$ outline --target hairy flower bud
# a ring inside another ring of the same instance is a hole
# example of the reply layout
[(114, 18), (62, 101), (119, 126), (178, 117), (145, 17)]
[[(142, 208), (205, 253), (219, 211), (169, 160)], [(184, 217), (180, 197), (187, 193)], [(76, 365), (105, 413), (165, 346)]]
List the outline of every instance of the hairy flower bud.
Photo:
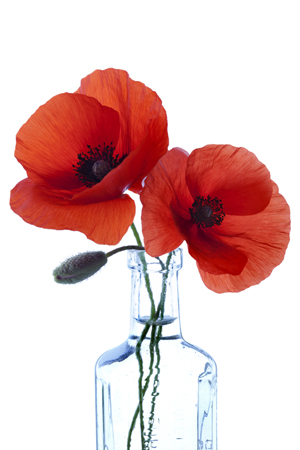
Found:
[(95, 252), (89, 252), (81, 253), (75, 256), (71, 257), (66, 260), (53, 271), (54, 280), (58, 283), (65, 284), (74, 284), (82, 281), (88, 278), (93, 275), (103, 267), (107, 262), (107, 257), (105, 253), (101, 251)]

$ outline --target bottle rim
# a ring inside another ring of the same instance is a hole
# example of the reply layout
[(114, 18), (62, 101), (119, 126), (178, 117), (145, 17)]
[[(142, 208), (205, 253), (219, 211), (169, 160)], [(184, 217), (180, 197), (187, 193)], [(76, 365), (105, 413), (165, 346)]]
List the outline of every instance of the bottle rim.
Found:
[(145, 270), (145, 262), (147, 266), (147, 272), (158, 272), (163, 273), (169, 271), (176, 271), (182, 268), (182, 248), (178, 248), (171, 252), (171, 258), (169, 264), (168, 269), (166, 269), (166, 264), (170, 253), (157, 257), (152, 257), (143, 250), (127, 250), (127, 265), (129, 269), (133, 271), (137, 271), (141, 272)]

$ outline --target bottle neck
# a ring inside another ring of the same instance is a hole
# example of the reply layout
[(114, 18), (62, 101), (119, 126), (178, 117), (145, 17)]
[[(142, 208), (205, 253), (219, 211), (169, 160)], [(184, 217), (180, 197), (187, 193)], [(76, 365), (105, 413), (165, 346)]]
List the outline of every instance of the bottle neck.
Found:
[(131, 309), (130, 332), (130, 339), (138, 339), (145, 330), (149, 330), (146, 339), (150, 336), (152, 326), (160, 327), (161, 339), (181, 338), (178, 286), (178, 272), (182, 266), (182, 249), (178, 249), (168, 255), (164, 255), (159, 258), (152, 258), (143, 251), (128, 251), (128, 266), (131, 270)]

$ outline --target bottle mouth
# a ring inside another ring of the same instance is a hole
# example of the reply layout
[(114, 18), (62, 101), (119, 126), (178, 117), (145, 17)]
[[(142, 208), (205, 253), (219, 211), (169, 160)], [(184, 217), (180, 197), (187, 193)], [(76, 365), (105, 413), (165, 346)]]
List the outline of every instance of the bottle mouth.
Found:
[(136, 322), (137, 322), (140, 324), (144, 325), (148, 324), (152, 326), (162, 326), (170, 324), (174, 322), (177, 318), (166, 315), (164, 318), (160, 319), (155, 319), (157, 320), (150, 319), (150, 316), (142, 316), (138, 318), (135, 318)]
[(135, 271), (144, 271), (147, 265), (147, 272), (157, 272), (164, 273), (169, 271), (180, 270), (182, 266), (182, 248), (178, 248), (168, 254), (157, 257), (152, 257), (144, 251), (140, 250), (127, 250), (127, 264), (129, 269)]

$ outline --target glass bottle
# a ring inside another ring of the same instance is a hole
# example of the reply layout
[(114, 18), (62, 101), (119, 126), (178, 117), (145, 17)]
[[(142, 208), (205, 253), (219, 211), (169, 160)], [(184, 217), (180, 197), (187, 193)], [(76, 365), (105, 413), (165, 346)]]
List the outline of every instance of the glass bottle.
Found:
[(152, 258), (142, 251), (128, 251), (128, 266), (131, 271), (131, 312), (129, 337), (123, 344), (103, 354), (97, 361), (95, 370), (97, 450), (144, 450), (148, 449), (167, 450), (217, 450), (216, 409), (216, 365), (212, 357), (199, 348), (186, 342), (181, 335), (178, 290), (178, 272), (182, 265), (182, 250), (178, 249), (160, 258)]

